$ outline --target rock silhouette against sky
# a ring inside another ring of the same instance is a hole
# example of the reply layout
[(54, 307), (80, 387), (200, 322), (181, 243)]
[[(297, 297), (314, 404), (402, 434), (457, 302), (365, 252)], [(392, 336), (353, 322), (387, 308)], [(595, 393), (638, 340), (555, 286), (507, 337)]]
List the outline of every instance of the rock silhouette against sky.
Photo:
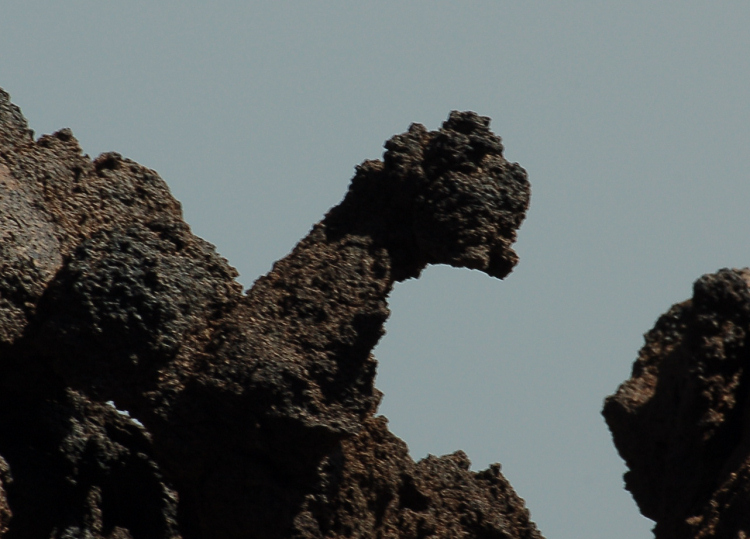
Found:
[[(476, 269), (502, 279), (518, 262), (512, 246), (529, 205), (530, 186), (523, 168), (504, 159), (501, 140), (489, 130), (489, 119), (470, 112), (453, 112), (437, 132), (417, 124), (386, 142), (384, 158), (361, 163), (342, 202), (245, 294), (235, 279), (238, 273), (209, 244), (192, 234), (168, 188), (155, 172), (112, 152), (90, 160), (67, 128), (35, 140), (18, 108), (0, 91), (0, 467), (0, 535), (6, 537), (196, 538), (477, 537), (542, 539), (526, 508), (496, 464), (474, 473), (464, 452), (414, 461), (377, 411), (381, 395), (373, 384), (377, 362), (371, 353), (389, 315), (387, 296), (396, 282), (418, 277), (429, 263)], [(645, 517), (655, 520), (656, 538), (746, 538), (750, 532), (750, 408), (749, 387), (750, 271), (725, 269), (696, 280), (693, 298), (672, 307), (648, 334), (631, 376), (605, 403), (604, 415), (620, 453), (630, 469), (624, 479)]]
[(8, 536), (183, 537), (408, 537), (443, 536), (540, 537), (525, 508), (496, 465), (476, 474), (463, 452), (413, 463), (403, 442), (388, 432), (385, 418), (375, 416), (381, 394), (373, 386), (376, 363), (371, 354), (388, 316), (387, 296), (395, 282), (417, 277), (426, 265), (439, 263), (475, 268), (502, 279), (518, 261), (511, 247), (529, 204), (529, 184), (522, 168), (503, 159), (501, 140), (489, 131), (489, 119), (470, 113), (453, 112), (440, 130), (431, 132), (418, 124), (387, 142), (383, 161), (367, 161), (358, 167), (346, 197), (291, 252), (245, 294), (234, 280), (236, 273), (210, 244), (192, 235), (166, 185), (155, 172), (110, 152), (90, 161), (67, 129), (34, 141), (19, 110), (2, 93), (2, 210), (3, 256), (0, 340), (3, 351), (2, 461), (3, 467), (3, 522)]

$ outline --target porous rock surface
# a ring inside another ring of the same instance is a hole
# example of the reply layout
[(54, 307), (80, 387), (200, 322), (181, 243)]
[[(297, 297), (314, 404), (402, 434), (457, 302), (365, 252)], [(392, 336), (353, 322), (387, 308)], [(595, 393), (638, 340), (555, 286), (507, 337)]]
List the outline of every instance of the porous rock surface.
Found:
[(632, 376), (605, 403), (603, 412), (620, 453), (629, 468), (625, 480), (642, 513), (656, 522), (654, 530), (656, 539), (744, 539), (750, 536), (750, 397), (750, 270), (723, 269), (714, 274), (705, 275), (695, 282), (692, 299), (673, 306), (645, 336), (645, 343), (633, 367)]
[(387, 142), (383, 160), (360, 164), (345, 197), (272, 271), (243, 294), (234, 269), (184, 223), (179, 204), (156, 173), (113, 152), (90, 161), (68, 129), (36, 140), (19, 111), (0, 90), (0, 535), (9, 538), (292, 538), (541, 538), (523, 504), (496, 466), (473, 473), (463, 452), (412, 462), (403, 442), (390, 433), (385, 419), (376, 415), (380, 394), (373, 385), (376, 362), (371, 354), (388, 316), (387, 297), (395, 282), (417, 277), (428, 263), (473, 268), (500, 279), (508, 274), (517, 260), (511, 246), (529, 203), (529, 186), (523, 169), (503, 159), (501, 140), (489, 131), (489, 120), (472, 113), (452, 113), (440, 130), (430, 132), (418, 124)]

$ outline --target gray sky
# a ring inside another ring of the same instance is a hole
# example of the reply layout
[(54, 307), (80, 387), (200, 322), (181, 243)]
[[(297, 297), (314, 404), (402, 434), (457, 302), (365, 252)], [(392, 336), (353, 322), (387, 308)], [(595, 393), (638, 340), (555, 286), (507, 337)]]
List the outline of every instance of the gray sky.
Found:
[(705, 272), (748, 265), (750, 108), (750, 2), (666, 0), (660, 2), (352, 1), (65, 1), (7, 0), (0, 18), (0, 84), (22, 109), (38, 136), (69, 126), (91, 157), (111, 149), (158, 171), (183, 205), (187, 221), (238, 269), (247, 287), (290, 249), (343, 196), (356, 163), (382, 155), (382, 142), (417, 121), (435, 130), (453, 109), (474, 110), (493, 119), (492, 128), (503, 137), (507, 158), (527, 168), (532, 186), (532, 205), (516, 246), (522, 262), (504, 282), (476, 272), (436, 267), (394, 289), (388, 333), (375, 351), (380, 363), (377, 385), (385, 394), (381, 410), (416, 458), (464, 449), (478, 470), (497, 460), (549, 539), (648, 538), (652, 523), (641, 516), (622, 484), (623, 467), (599, 412), (604, 398), (627, 378), (645, 333), (669, 306), (690, 296), (692, 282)]

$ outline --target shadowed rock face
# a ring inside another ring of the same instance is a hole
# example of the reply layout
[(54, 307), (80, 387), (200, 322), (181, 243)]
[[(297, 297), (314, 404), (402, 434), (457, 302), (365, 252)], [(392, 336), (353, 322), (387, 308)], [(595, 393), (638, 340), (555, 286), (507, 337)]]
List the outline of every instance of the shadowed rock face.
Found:
[(605, 401), (604, 416), (612, 431), (615, 443), (630, 470), (625, 476), (626, 483), (643, 514), (656, 522), (655, 535), (658, 539), (722, 538), (735, 539), (750, 537), (750, 332), (750, 270), (724, 270), (704, 276), (695, 282), (693, 298), (672, 307), (645, 337), (646, 342), (633, 368), (632, 377)]
[(450, 537), (541, 538), (522, 503), (496, 466), (474, 474), (464, 453), (412, 462), (404, 444), (388, 431), (385, 419), (375, 415), (381, 394), (373, 386), (376, 363), (370, 352), (383, 334), (392, 284), (418, 275), (428, 263), (477, 269), (502, 279), (518, 261), (511, 247), (529, 204), (529, 186), (523, 169), (504, 160), (500, 140), (488, 130), (489, 120), (472, 113), (453, 113), (440, 130), (430, 132), (418, 124), (387, 142), (384, 159), (360, 164), (346, 196), (274, 269), (245, 294), (234, 280), (237, 273), (183, 222), (179, 205), (155, 172), (111, 152), (90, 161), (67, 129), (35, 141), (19, 111), (0, 90), (0, 534), (6, 537), (220, 538)]

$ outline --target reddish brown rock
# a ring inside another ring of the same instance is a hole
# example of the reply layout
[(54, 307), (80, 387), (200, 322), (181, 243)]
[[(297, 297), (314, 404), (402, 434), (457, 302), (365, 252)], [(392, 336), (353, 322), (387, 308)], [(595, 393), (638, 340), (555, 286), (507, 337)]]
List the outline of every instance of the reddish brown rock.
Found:
[(383, 333), (389, 291), (395, 282), (418, 276), (427, 264), (441, 263), (477, 269), (502, 279), (517, 262), (511, 247), (528, 205), (529, 186), (523, 169), (503, 159), (501, 142), (488, 128), (489, 120), (472, 113), (453, 113), (440, 130), (431, 132), (418, 124), (387, 142), (383, 161), (368, 161), (359, 166), (346, 196), (295, 248), (245, 295), (235, 281), (236, 273), (211, 245), (192, 235), (166, 185), (154, 172), (111, 152), (90, 161), (67, 129), (35, 141), (18, 109), (0, 92), (0, 529), (6, 537), (209, 538), (463, 537), (540, 538), (523, 505), (496, 466), (475, 474), (463, 453), (413, 463), (403, 443), (388, 432), (384, 419), (375, 417), (380, 395), (373, 385), (376, 363), (370, 352)]
[(655, 533), (656, 539), (741, 538), (750, 537), (750, 333), (750, 270), (724, 270), (704, 276), (695, 282), (693, 299), (674, 306), (658, 320), (654, 328), (645, 337), (646, 342), (633, 368), (632, 376), (605, 403), (604, 416), (612, 431), (616, 446), (630, 470), (625, 476), (626, 483), (644, 515), (656, 522)]
[(479, 473), (469, 472), (470, 462), (462, 451), (442, 457), (430, 456), (416, 463), (409, 458), (405, 444), (389, 432), (384, 418), (380, 417), (368, 420), (363, 433), (342, 443), (342, 452), (328, 457), (324, 470), (336, 461), (343, 471), (338, 477), (339, 484), (329, 493), (310, 497), (307, 507), (311, 514), (317, 515), (318, 527), (326, 532), (325, 536), (366, 538), (375, 536), (407, 538), (434, 537), (505, 537), (542, 538), (532, 523), (522, 501), (502, 475), (498, 463)]

